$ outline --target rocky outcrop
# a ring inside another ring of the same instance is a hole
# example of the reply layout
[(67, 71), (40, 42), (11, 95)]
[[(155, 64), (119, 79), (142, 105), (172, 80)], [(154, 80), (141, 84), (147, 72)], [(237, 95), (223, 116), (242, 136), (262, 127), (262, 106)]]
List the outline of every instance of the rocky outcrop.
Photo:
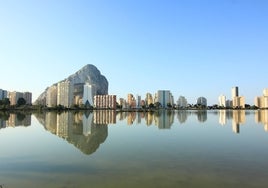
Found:
[[(105, 76), (101, 75), (100, 71), (93, 65), (89, 64), (88, 64), (72, 75), (65, 79), (59, 82), (65, 81), (69, 81), (73, 84), (77, 84), (88, 83), (94, 85), (96, 88), (97, 95), (103, 95), (108, 94), (108, 82)], [(46, 95), (47, 91), (50, 87), (48, 87), (37, 99), (35, 102), (35, 104), (46, 104)], [(53, 84), (51, 87), (58, 84), (60, 82)]]

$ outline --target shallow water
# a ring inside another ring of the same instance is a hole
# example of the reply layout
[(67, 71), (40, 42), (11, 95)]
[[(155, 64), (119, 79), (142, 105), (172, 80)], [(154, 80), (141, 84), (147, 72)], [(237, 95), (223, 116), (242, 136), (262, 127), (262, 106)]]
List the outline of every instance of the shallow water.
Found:
[(268, 132), (266, 132), (268, 125), (268, 111), (263, 110), (255, 111), (236, 111), (162, 111), (158, 113), (116, 113), (112, 111), (96, 111), (92, 113), (49, 113), (29, 115), (15, 114), (9, 114), (1, 115), (0, 144), (0, 186), (5, 187), (67, 187), (167, 187), (268, 187)]

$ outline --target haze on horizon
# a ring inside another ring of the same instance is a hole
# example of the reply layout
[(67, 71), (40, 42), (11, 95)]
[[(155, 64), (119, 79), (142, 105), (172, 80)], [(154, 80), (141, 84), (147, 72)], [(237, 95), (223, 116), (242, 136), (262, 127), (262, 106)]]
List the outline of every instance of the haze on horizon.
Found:
[(200, 1), (196, 0), (184, 1), (162, 0), (158, 1), (146, 0), (148, 1), (134, 0), (126, 1), (118, 0), (110, 1), (106, 0), (100, 1), (18, 1), (0, 1), (0, 63), (1, 67), (0, 82), (0, 88), (12, 91), (32, 91), (34, 100), (48, 87), (74, 73), (87, 64), (94, 64), (109, 81), (109, 93), (126, 98), (128, 93), (138, 94), (144, 97), (147, 92), (154, 93), (160, 89), (167, 89), (171, 91), (176, 101), (180, 95), (186, 96), (189, 103), (194, 103), (198, 97), (203, 96), (208, 99), (208, 104), (215, 104), (220, 94), (226, 95), (227, 99), (231, 97), (231, 90), (232, 86), (238, 86), (240, 95), (245, 95), (247, 104), (253, 104), (254, 97), (262, 94), (262, 90), (268, 87), (266, 78), (268, 65), (267, 51), (268, 31), (268, 1), (240, 0), (228, 0), (216, 1), (208, 0)]

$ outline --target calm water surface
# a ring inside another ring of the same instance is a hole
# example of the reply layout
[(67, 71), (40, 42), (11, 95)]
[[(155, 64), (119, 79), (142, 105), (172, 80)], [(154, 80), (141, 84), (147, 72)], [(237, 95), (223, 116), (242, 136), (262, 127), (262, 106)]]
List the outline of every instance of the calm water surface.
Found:
[(28, 115), (22, 114), (6, 114), (0, 113), (0, 186), (10, 188), (49, 187), (62, 188), (85, 187), (147, 187), (151, 188), (164, 187), (243, 187), (268, 187), (268, 111), (263, 110), (255, 111), (176, 111), (172, 112), (164, 111), (156, 113), (116, 113), (112, 111), (96, 111), (92, 113), (49, 113)]

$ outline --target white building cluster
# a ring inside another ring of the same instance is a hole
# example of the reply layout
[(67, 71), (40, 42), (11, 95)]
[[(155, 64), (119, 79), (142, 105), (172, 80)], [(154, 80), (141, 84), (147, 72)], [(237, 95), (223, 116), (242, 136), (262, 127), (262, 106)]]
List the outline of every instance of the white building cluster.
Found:
[(24, 99), (27, 105), (31, 105), (32, 103), (32, 93), (30, 92), (23, 92), (13, 91), (11, 92), (6, 90), (0, 89), (0, 100), (2, 100), (8, 98), (10, 102), (10, 105), (17, 105), (19, 99), (22, 98)]
[(90, 83), (85, 83), (73, 84), (72, 82), (68, 81), (63, 81), (55, 85), (51, 86), (47, 91), (46, 96), (46, 105), (49, 107), (55, 107), (60, 105), (66, 107), (70, 108), (74, 105), (82, 106), (83, 105), (87, 107), (89, 106), (93, 106), (97, 108), (106, 108), (115, 109), (116, 107), (116, 96), (114, 95), (97, 95), (97, 91), (95, 85), (89, 84)]
[(239, 89), (236, 85), (235, 87), (232, 87), (231, 92), (232, 100), (226, 100), (226, 96), (222, 95), (220, 95), (218, 99), (219, 103), (218, 103), (220, 107), (229, 108), (245, 108), (245, 97), (243, 96), (239, 96)]
[(255, 102), (254, 100), (255, 106), (256, 106), (260, 108), (268, 108), (268, 88), (267, 88), (263, 90), (263, 96), (257, 97), (255, 98)]

